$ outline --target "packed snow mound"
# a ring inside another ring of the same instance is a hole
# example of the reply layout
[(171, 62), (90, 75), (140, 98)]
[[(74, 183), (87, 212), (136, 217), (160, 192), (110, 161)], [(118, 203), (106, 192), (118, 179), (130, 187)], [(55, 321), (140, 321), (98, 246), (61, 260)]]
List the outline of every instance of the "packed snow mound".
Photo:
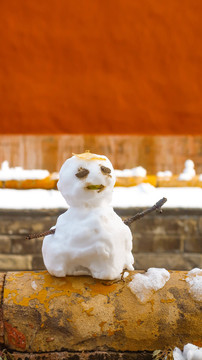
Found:
[(111, 280), (121, 277), (121, 274), (124, 269), (133, 270), (133, 265), (134, 261), (132, 253), (132, 235), (129, 227), (124, 224), (122, 220), (114, 211), (111, 205), (112, 193), (115, 181), (115, 174), (111, 163), (105, 156), (87, 153), (75, 155), (66, 161), (61, 168), (59, 176), (58, 188), (66, 201), (71, 206), (65, 213), (58, 217), (54, 234), (45, 237), (43, 243), (42, 252), (45, 265), (50, 274), (60, 277), (68, 275), (90, 275), (95, 278)]
[(45, 170), (36, 169), (30, 170), (26, 170), (21, 167), (17, 167), (11, 168), (10, 169), (8, 161), (4, 161), (1, 166), (0, 173), (0, 180), (4, 181), (13, 180), (18, 180), (18, 181), (22, 180), (26, 180), (30, 179), (32, 180), (43, 179), (49, 176), (50, 175), (49, 171)]
[(173, 352), (173, 356), (174, 360), (202, 360), (202, 348), (200, 348), (192, 344), (187, 344), (186, 346), (185, 344), (183, 351), (176, 347)]
[(180, 174), (178, 180), (188, 181), (192, 179), (196, 174), (196, 172), (194, 168), (194, 162), (191, 160), (186, 160), (184, 165), (185, 165), (183, 172)]
[(170, 278), (170, 274), (169, 273), (166, 269), (162, 268), (149, 268), (145, 274), (141, 274), (139, 273), (134, 275), (132, 280), (128, 285), (130, 289), (136, 296), (141, 303), (145, 303), (151, 299), (153, 292), (163, 288), (166, 283)]
[(190, 292), (195, 299), (199, 301), (202, 301), (202, 269), (196, 268), (195, 268), (188, 272), (186, 279), (186, 280), (189, 284), (190, 288)]

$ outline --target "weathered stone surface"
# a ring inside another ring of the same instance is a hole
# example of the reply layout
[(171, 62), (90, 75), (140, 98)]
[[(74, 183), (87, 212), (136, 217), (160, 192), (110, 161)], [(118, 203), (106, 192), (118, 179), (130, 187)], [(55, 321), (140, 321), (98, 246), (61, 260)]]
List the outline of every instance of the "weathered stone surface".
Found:
[(3, 307), (5, 331), (5, 346), (10, 349), (30, 353), (34, 352), (65, 351), (92, 351), (96, 350), (103, 351), (152, 351), (156, 349), (179, 346), (190, 342), (201, 346), (202, 332), (201, 324), (202, 316), (200, 303), (194, 299), (189, 290), (189, 284), (185, 281), (187, 272), (171, 272), (171, 277), (164, 287), (152, 295), (145, 304), (141, 304), (136, 297), (130, 290), (127, 285), (132, 278), (133, 272), (124, 281), (114, 282), (96, 280), (90, 277), (76, 277), (56, 278), (49, 275), (46, 271), (36, 272), (7, 273), (4, 291), (4, 300)]
[(32, 268), (32, 256), (30, 255), (24, 255), (26, 256), (21, 255), (3, 254), (5, 255), (0, 254), (0, 269), (4, 271), (9, 270), (31, 270)]

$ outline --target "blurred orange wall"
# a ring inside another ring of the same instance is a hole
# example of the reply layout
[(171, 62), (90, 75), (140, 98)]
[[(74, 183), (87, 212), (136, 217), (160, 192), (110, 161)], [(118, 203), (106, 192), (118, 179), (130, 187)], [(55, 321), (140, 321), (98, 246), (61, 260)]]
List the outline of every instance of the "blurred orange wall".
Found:
[(33, 0), (1, 1), (0, 8), (0, 134), (26, 133), (31, 134), (89, 133), (96, 134), (202, 134), (202, 0), (172, 0), (168, 1), (156, 0), (111, 0), (107, 1), (95, 0), (51, 0), (45, 1)]

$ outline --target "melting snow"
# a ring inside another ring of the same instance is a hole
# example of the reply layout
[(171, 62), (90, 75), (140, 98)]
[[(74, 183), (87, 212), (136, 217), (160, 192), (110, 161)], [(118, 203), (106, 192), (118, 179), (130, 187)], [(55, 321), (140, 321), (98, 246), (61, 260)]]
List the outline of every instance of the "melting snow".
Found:
[(37, 290), (37, 285), (35, 281), (32, 281), (31, 286), (33, 290)]
[(190, 292), (196, 300), (201, 301), (202, 301), (202, 269), (196, 268), (195, 268), (188, 272), (188, 277), (187, 275), (186, 281), (189, 283), (190, 287)]
[(149, 268), (147, 272), (144, 274), (138, 273), (133, 276), (133, 280), (127, 285), (130, 289), (136, 296), (140, 302), (144, 304), (145, 303), (149, 300), (151, 299), (153, 292), (163, 288), (166, 283), (170, 278), (170, 274), (169, 273), (166, 269), (162, 268)]
[(186, 346), (185, 344), (183, 351), (176, 347), (173, 352), (173, 356), (174, 360), (202, 360), (202, 348), (200, 348), (192, 344), (187, 344)]

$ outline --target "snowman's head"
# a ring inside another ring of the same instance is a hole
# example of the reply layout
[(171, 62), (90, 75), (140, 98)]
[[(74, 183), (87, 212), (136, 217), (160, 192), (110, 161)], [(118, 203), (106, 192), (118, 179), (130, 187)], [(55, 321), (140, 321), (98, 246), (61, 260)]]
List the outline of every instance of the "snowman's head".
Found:
[(57, 185), (59, 190), (67, 202), (71, 206), (101, 206), (111, 202), (112, 193), (115, 182), (115, 173), (112, 164), (106, 156), (94, 154), (86, 152), (78, 155), (75, 154), (70, 158), (66, 160), (61, 169), (59, 175), (59, 180)]

